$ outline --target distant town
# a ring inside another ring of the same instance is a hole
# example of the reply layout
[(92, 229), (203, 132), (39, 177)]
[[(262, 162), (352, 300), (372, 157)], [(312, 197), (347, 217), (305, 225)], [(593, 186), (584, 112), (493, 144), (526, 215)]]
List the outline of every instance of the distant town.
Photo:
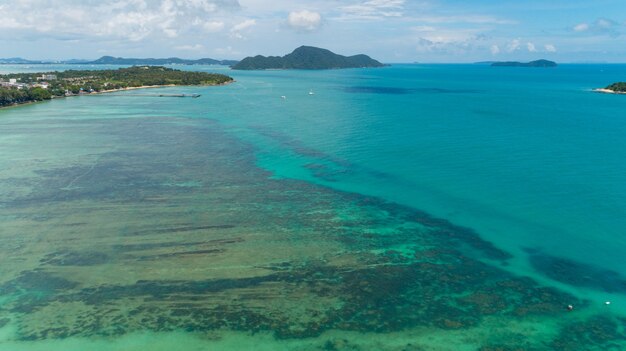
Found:
[(5, 81), (0, 78), (0, 87), (9, 88), (15, 88), (19, 89), (30, 88), (34, 88), (39, 87), (44, 89), (48, 89), (49, 85), (48, 81), (52, 81), (57, 80), (57, 74), (44, 74), (36, 77), (36, 82), (21, 82), (21, 79), (17, 78), (10, 78)]

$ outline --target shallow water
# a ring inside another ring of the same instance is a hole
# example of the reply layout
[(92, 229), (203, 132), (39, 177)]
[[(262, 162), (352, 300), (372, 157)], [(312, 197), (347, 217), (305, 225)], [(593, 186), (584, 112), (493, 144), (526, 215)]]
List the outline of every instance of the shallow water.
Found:
[[(322, 72), (233, 72), (238, 82), (228, 87), (166, 89), (173, 92), (201, 92), (199, 100), (99, 95), (60, 100), (0, 111), (0, 342), (0, 349), (15, 350), (215, 349), (296, 350), (493, 350), (517, 347), (541, 350), (618, 349), (624, 340), (625, 271), (618, 258), (624, 250), (618, 195), (624, 192), (619, 154), (625, 151), (617, 111), (626, 101), (587, 92), (580, 79), (593, 88), (605, 76), (585, 67), (566, 67), (557, 71), (503, 71), (471, 66), (402, 66), (383, 69)], [(541, 83), (528, 102), (519, 100), (522, 86)], [(585, 113), (590, 102), (597, 104), (592, 122)]]

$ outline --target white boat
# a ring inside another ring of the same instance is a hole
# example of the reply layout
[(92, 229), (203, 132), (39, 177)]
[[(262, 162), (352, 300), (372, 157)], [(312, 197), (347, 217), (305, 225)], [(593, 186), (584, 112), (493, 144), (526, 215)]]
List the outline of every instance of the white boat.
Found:
[(312, 91), (314, 90), (310, 90), (308, 94), (310, 95), (314, 95), (315, 93)]

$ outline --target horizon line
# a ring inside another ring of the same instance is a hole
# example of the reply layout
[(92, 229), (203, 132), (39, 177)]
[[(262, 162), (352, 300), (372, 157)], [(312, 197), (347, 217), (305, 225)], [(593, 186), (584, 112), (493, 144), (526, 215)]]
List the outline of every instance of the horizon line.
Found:
[[(74, 58), (64, 59), (26, 59), (22, 57), (17, 56), (9, 58), (14, 59), (20, 59), (30, 61), (38, 61), (40, 62), (17, 63), (8, 63), (0, 62), (0, 65), (34, 65), (57, 64), (93, 64), (92, 62), (100, 59), (78, 59)], [(384, 64), (486, 64), (498, 62), (530, 62), (542, 59), (535, 59), (531, 60), (490, 60), (468, 61), (457, 62), (451, 61), (400, 61), (396, 62), (390, 61), (380, 61)], [(120, 56), (115, 58), (134, 59), (178, 59), (194, 61), (205, 59), (210, 59), (218, 61), (241, 61), (241, 59), (217, 59), (208, 57), (194, 58), (172, 57), (145, 57), (141, 58), (135, 57), (124, 57)], [(549, 60), (561, 64), (626, 64), (626, 61), (557, 61)], [(85, 61), (87, 62), (67, 63), (69, 61)], [(6, 59), (8, 58), (0, 58), (0, 60)]]

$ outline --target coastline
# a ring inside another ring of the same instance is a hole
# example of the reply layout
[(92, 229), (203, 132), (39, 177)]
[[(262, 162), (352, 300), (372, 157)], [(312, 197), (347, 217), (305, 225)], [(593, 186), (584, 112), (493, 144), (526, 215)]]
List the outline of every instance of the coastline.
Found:
[(12, 108), (20, 107), (35, 104), (42, 103), (50, 100), (40, 100), (38, 101), (29, 101), (21, 103), (16, 103), (12, 105), (4, 106), (0, 106), (0, 111), (7, 109)]
[(626, 95), (626, 92), (620, 92), (609, 89), (603, 88), (596, 88), (598, 89), (593, 89), (594, 92), (606, 94), (613, 94), (622, 95)]
[(94, 92), (86, 94), (78, 94), (67, 96), (69, 97), (73, 96), (90, 95), (94, 95), (110, 93), (132, 90), (158, 88), (159, 88), (178, 86), (173, 84), (169, 84), (167, 85), (154, 85), (148, 86), (130, 87), (117, 89), (113, 89), (103, 90), (98, 92)]
[(126, 91), (142, 89), (147, 89), (160, 88), (173, 87), (180, 86), (178, 87), (209, 86), (223, 86), (234, 83), (235, 81), (234, 79), (228, 82), (217, 84), (193, 85), (178, 85), (174, 84), (160, 85), (140, 86), (136, 87), (129, 87), (125, 88), (104, 90), (96, 92), (87, 93), (79, 94), (75, 94), (63, 96), (52, 96), (51, 100), (29, 101), (15, 104), (7, 106), (0, 106), (0, 110), (8, 108), (12, 108), (34, 104), (61, 98), (66, 98), (71, 97), (96, 95)]

